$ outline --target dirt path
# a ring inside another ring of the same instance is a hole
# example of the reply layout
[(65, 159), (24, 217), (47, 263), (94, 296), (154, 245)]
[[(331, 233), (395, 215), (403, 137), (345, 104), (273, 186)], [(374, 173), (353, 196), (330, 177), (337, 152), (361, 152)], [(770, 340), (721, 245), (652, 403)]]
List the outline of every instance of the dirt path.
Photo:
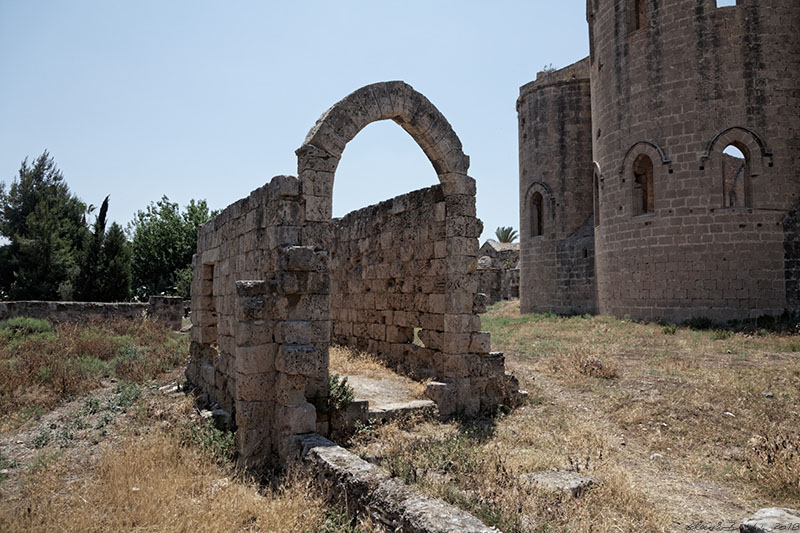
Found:
[[(601, 410), (597, 408), (597, 403), (590, 393), (565, 388), (553, 380), (533, 370), (511, 355), (507, 354), (510, 369), (514, 372), (533, 379), (536, 387), (556, 405), (566, 406), (574, 416), (590, 424), (614, 443), (621, 456), (619, 463), (630, 476), (633, 487), (645, 493), (651, 501), (657, 502), (672, 516), (676, 531), (686, 531), (689, 525), (702, 524), (726, 527), (734, 526), (737, 531), (740, 521), (758, 509), (737, 495), (731, 488), (709, 481), (695, 481), (680, 473), (665, 471), (659, 463), (659, 457), (653, 454), (641, 443), (637, 442), (636, 436), (627, 434)], [(698, 527), (695, 531), (710, 531), (712, 527), (704, 529)]]

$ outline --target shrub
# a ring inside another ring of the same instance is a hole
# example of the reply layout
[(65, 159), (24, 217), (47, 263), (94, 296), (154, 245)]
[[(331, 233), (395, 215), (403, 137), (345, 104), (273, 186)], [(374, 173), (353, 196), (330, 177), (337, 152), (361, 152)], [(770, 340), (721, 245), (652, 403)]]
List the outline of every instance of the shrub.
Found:
[(711, 335), (711, 340), (723, 340), (731, 338), (734, 334), (734, 332), (730, 330), (720, 329), (715, 329)]
[(668, 335), (675, 335), (677, 331), (677, 325), (675, 324), (668, 324), (664, 326), (662, 330), (663, 334)]
[(347, 376), (341, 377), (335, 373), (329, 374), (329, 398), (328, 405), (330, 410), (340, 410), (345, 409), (351, 404), (354, 399), (354, 390), (347, 382)]
[(53, 327), (48, 321), (39, 319), (22, 317), (16, 317), (4, 321), (0, 321), (0, 333), (8, 338), (15, 336), (21, 336), (38, 333), (47, 333), (52, 331)]

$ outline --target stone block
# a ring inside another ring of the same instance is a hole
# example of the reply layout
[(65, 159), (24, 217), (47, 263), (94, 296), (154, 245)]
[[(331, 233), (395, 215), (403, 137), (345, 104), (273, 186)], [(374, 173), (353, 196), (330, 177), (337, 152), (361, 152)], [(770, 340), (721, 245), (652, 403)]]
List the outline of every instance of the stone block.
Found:
[(247, 467), (252, 466), (260, 466), (270, 453), (272, 441), (271, 437), (272, 429), (264, 428), (255, 428), (251, 429), (241, 428), (236, 432), (236, 439), (237, 447), (242, 465)]
[[(489, 332), (478, 332), (472, 334), (470, 345), (470, 352), (474, 353), (483, 354), (489, 353), (491, 346), (491, 337)], [(479, 323), (477, 327), (481, 327)]]
[(236, 404), (236, 424), (240, 430), (246, 430), (254, 428), (263, 428), (268, 427), (271, 422), (271, 413), (272, 409), (270, 403), (261, 401), (257, 402), (245, 401), (238, 401)]
[(312, 375), (316, 373), (318, 369), (321, 356), (319, 352), (311, 345), (280, 345), (276, 359), (276, 369), (287, 374)]
[(235, 371), (240, 374), (258, 374), (275, 371), (275, 357), (277, 353), (277, 345), (272, 343), (253, 346), (241, 346), (236, 348), (234, 362)]
[(455, 195), (459, 195), (476, 196), (476, 180), (464, 174), (447, 173), (439, 176), (443, 191), (446, 196)]
[(743, 521), (740, 525), (739, 529), (740, 533), (769, 533), (783, 530), (787, 531), (796, 530), (800, 530), (800, 511), (786, 508), (762, 508), (756, 512), (753, 516)]
[(444, 314), (444, 331), (450, 333), (472, 333), (478, 331), (481, 324), (480, 319), (477, 315), (471, 314)]
[(274, 385), (274, 373), (242, 374), (237, 372), (235, 375), (236, 385), (236, 398), (240, 401), (269, 401), (271, 395), (270, 392)]
[(324, 272), (328, 267), (328, 252), (316, 252), (312, 246), (291, 246), (280, 251), (280, 268), (291, 271), (316, 272)]
[(445, 382), (431, 381), (426, 386), (425, 395), (436, 403), (441, 416), (446, 417), (455, 413), (457, 408), (457, 397), (455, 384), (451, 382)]
[(297, 177), (285, 175), (280, 175), (272, 178), (269, 184), (270, 190), (281, 197), (297, 197), (300, 193), (300, 181)]
[(420, 329), (418, 333), (419, 338), (426, 348), (429, 348), (435, 350), (441, 350), (443, 346), (443, 333), (439, 331), (424, 329)]
[(450, 195), (445, 197), (446, 212), (448, 217), (456, 216), (476, 217), (475, 198), (476, 197), (468, 195)]
[(315, 432), (316, 426), (316, 410), (314, 406), (307, 402), (302, 402), (297, 404), (287, 406), (281, 405), (277, 407), (277, 423), (279, 428), (285, 433), (295, 435)]
[(594, 479), (590, 477), (582, 475), (576, 472), (559, 469), (554, 469), (549, 471), (537, 472), (522, 474), (519, 479), (524, 484), (532, 485), (549, 492), (566, 492), (574, 497), (578, 497), (594, 484)]
[(305, 202), (305, 218), (309, 221), (318, 221), (322, 222), (331, 220), (332, 216), (332, 205), (330, 197), (310, 196), (304, 196)]
[(272, 321), (260, 320), (249, 322), (239, 321), (235, 322), (235, 341), (237, 346), (257, 346), (273, 342), (273, 330), (274, 324)]
[(313, 321), (294, 320), (290, 321), (282, 321), (277, 323), (275, 338), (277, 342), (285, 344), (309, 344), (317, 342), (327, 342), (330, 338), (330, 321)]
[(305, 391), (307, 383), (307, 378), (302, 375), (296, 375), (279, 373), (276, 379), (275, 396), (275, 400), (282, 405), (293, 405), (301, 403), (305, 400)]

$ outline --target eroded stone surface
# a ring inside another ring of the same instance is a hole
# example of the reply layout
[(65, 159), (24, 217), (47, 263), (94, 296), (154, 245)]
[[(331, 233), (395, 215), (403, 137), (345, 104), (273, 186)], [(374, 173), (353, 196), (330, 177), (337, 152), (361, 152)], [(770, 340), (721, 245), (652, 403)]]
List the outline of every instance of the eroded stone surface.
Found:
[(763, 508), (758, 511), (751, 517), (741, 523), (739, 529), (740, 533), (773, 533), (777, 531), (787, 531), (800, 530), (800, 511), (784, 508)]

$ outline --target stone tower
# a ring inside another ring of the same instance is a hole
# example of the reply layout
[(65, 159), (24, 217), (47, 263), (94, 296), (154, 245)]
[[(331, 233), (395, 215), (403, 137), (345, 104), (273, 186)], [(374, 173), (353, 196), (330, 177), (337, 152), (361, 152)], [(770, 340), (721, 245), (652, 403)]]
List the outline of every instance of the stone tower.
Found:
[(521, 308), (523, 312), (592, 312), (595, 307), (593, 206), (591, 181), (586, 179), (592, 170), (591, 105), (589, 70), (589, 58), (558, 71), (539, 73), (536, 80), (523, 86), (516, 105), (519, 116), (520, 197), (520, 238), (522, 242), (520, 282)]
[[(591, 166), (577, 163), (585, 147), (576, 141), (562, 148), (582, 174), (568, 194), (552, 190), (555, 209), (570, 209), (562, 204), (577, 201), (574, 212), (584, 209), (583, 191), (593, 190), (594, 270), (583, 282), (596, 284), (596, 307), (599, 312), (645, 319), (682, 320), (694, 316), (707, 316), (718, 321), (800, 310), (800, 34), (800, 4), (790, 0), (738, 0), (735, 6), (717, 7), (717, 0), (587, 0), (590, 47), (587, 69), (591, 96)], [(530, 111), (524, 102), (536, 82), (522, 87), (520, 101), (520, 190), (532, 186), (528, 173), (547, 171), (555, 162), (546, 153), (559, 144), (557, 126), (536, 130), (537, 121), (555, 119), (549, 112)], [(522, 235), (522, 310), (559, 310), (564, 294), (555, 297), (529, 280), (549, 279), (547, 253), (536, 254), (542, 245), (530, 233)], [(521, 228), (530, 223), (530, 210), (521, 209)], [(562, 84), (561, 92), (568, 94), (574, 82)], [(579, 63), (549, 76), (575, 69)], [(579, 260), (571, 271), (581, 270)], [(539, 161), (539, 171), (530, 166)]]

